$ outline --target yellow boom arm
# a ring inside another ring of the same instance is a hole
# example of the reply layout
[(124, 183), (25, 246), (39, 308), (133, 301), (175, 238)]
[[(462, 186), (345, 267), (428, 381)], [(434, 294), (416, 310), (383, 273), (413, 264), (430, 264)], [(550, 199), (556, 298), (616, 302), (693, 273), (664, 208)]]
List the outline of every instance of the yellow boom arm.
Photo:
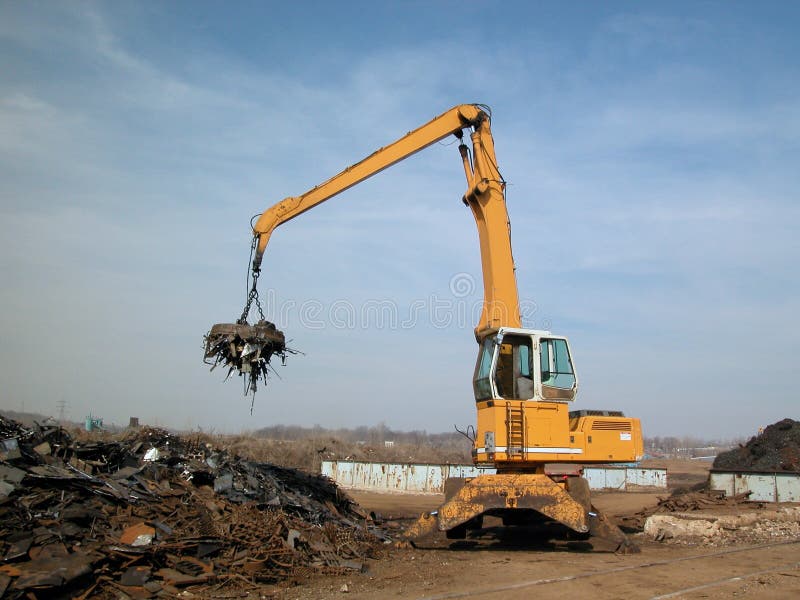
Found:
[(265, 249), (275, 228), (360, 182), (450, 135), (455, 135), (461, 140), (463, 129), (471, 128), (472, 160), (464, 143), (459, 146), (468, 185), (463, 201), (472, 209), (478, 229), (484, 286), (484, 301), (482, 314), (475, 331), (479, 339), (499, 327), (521, 327), (518, 294), (510, 239), (509, 220), (504, 197), (505, 184), (498, 170), (490, 127), (489, 115), (477, 105), (461, 105), (455, 107), (389, 145), (382, 148), (323, 183), (299, 196), (286, 198), (263, 212), (252, 229), (257, 242), (253, 266), (255, 272), (259, 271)]

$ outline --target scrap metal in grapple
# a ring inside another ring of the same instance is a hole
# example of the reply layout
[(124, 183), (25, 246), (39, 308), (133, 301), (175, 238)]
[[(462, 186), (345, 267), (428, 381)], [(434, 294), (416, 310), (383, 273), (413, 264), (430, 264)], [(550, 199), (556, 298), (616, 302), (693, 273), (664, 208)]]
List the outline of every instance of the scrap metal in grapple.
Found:
[(228, 367), (227, 379), (234, 371), (246, 378), (245, 393), (256, 392), (258, 379), (262, 379), (266, 383), (271, 358), (277, 355), (284, 361), (288, 351), (284, 335), (273, 323), (262, 320), (251, 326), (247, 322), (231, 324), (214, 324), (205, 338), (205, 362), (212, 365), (211, 371), (221, 364)]

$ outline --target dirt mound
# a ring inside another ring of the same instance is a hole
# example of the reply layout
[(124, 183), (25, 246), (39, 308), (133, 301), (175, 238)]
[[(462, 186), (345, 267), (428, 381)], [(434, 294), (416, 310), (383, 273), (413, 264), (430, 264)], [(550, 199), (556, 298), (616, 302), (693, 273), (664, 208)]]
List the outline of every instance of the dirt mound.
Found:
[(761, 434), (752, 438), (743, 446), (718, 455), (713, 464), (715, 470), (783, 472), (800, 472), (800, 422), (787, 418), (765, 428)]

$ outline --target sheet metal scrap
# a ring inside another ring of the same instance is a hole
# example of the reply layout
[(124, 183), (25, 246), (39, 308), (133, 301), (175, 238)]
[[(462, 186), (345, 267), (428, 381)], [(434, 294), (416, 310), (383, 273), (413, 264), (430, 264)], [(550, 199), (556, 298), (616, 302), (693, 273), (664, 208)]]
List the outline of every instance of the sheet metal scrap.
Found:
[(283, 363), (287, 354), (295, 352), (286, 347), (285, 336), (275, 325), (262, 319), (252, 327), (247, 322), (232, 324), (215, 324), (205, 337), (205, 348), (204, 363), (212, 365), (211, 370), (220, 365), (228, 366), (227, 379), (234, 371), (246, 378), (245, 393), (255, 392), (259, 378), (266, 384), (272, 356), (279, 356)]
[[(0, 503), (0, 590), (4, 598), (48, 597), (141, 598), (176, 596), (181, 588), (206, 597), (222, 596), (223, 590), (289, 581), (314, 573), (340, 573), (362, 569), (365, 560), (380, 555), (384, 539), (375, 536), (371, 521), (332, 481), (317, 475), (245, 460), (198, 438), (184, 438), (160, 429), (143, 427), (110, 442), (80, 442), (71, 440), (62, 429), (59, 438), (45, 428), (27, 430), (0, 416), (0, 431), (20, 441), (21, 455), (0, 461), (0, 482), (9, 483), (9, 493)], [(51, 454), (31, 452), (47, 439)], [(144, 457), (151, 449), (158, 449), (158, 459), (145, 462)]]

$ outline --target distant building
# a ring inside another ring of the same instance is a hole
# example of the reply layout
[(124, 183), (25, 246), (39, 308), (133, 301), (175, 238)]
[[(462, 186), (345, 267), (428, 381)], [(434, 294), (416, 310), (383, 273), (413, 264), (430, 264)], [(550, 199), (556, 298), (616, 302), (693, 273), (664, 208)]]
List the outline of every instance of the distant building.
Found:
[(85, 430), (88, 432), (95, 430), (103, 429), (103, 418), (93, 417), (90, 413), (85, 419)]

